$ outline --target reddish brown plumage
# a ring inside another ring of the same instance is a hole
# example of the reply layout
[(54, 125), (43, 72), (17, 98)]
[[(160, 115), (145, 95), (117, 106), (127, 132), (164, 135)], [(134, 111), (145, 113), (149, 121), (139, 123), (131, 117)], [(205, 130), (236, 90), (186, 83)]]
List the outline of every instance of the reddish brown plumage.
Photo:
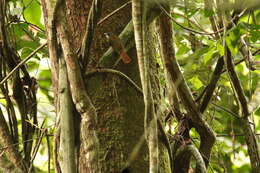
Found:
[(131, 59), (128, 55), (123, 49), (120, 53), (120, 56), (123, 62), (123, 63), (127, 64), (131, 62)]
[(127, 64), (131, 62), (131, 59), (126, 52), (123, 44), (119, 37), (115, 36), (117, 35), (111, 34), (105, 33), (107, 34), (105, 34), (107, 38), (110, 43), (111, 47), (119, 54), (123, 62), (123, 63)]

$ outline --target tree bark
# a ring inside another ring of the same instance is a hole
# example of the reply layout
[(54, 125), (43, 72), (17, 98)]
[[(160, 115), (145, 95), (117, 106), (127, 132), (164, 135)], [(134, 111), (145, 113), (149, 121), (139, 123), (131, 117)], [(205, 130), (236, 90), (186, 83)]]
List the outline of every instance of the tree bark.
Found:
[[(96, 111), (97, 119), (95, 130), (99, 141), (98, 156), (98, 161), (92, 165), (96, 164), (98, 169), (94, 171), (93, 169), (88, 167), (87, 158), (88, 150), (84, 147), (84, 143), (88, 142), (88, 138), (80, 138), (80, 146), (77, 161), (78, 172), (104, 172), (109, 173), (120, 172), (125, 169), (135, 172), (148, 172), (148, 149), (143, 140), (144, 136), (144, 109), (143, 96), (136, 86), (141, 87), (135, 49), (131, 48), (134, 38), (130, 38), (132, 44), (124, 43), (127, 48), (127, 53), (132, 60), (129, 64), (125, 64), (120, 60), (116, 65), (116, 61), (119, 57), (115, 53), (111, 59), (99, 60), (109, 47), (109, 43), (104, 38), (104, 33), (112, 33), (118, 36), (131, 20), (131, 6), (128, 5), (98, 25), (95, 29), (95, 33), (90, 53), (88, 66), (82, 69), (88, 69), (79, 75), (87, 74), (83, 79), (85, 83), (84, 86), (87, 94)], [(51, 24), (53, 10), (48, 9), (53, 8), (53, 4), (46, 0), (42, 0), (46, 29), (47, 29), (48, 41), (52, 69), (54, 88), (56, 99), (59, 97), (58, 87), (59, 73), (58, 57), (64, 55), (69, 73), (70, 64), (68, 58), (74, 58), (80, 50), (82, 39), (86, 29), (86, 24), (91, 5), (91, 1), (77, 0), (68, 0), (60, 8), (64, 10), (57, 13), (63, 13), (63, 17), (58, 20), (67, 20), (66, 28), (59, 27), (57, 37), (61, 42), (62, 48), (60, 53), (53, 41), (53, 32)], [(126, 0), (107, 0), (103, 2), (103, 6), (101, 19), (127, 2)], [(165, 150), (160, 150), (163, 161), (161, 172), (165, 172), (169, 166)], [(82, 122), (74, 125), (77, 127), (81, 126), (80, 131), (81, 136), (89, 131), (89, 126), (85, 126)], [(63, 42), (67, 33), (70, 39), (65, 48)], [(120, 73), (110, 73), (111, 70), (101, 72), (103, 68), (119, 71)], [(135, 85), (125, 78), (120, 75), (121, 72), (133, 81)], [(57, 157), (57, 167), (62, 166), (60, 157)], [(72, 85), (71, 81), (75, 78), (68, 75), (71, 87)], [(57, 134), (58, 141), (61, 139), (61, 135)], [(56, 110), (59, 110), (59, 105), (56, 103)], [(75, 87), (70, 88), (72, 93)], [(83, 119), (82, 113), (77, 109)], [(69, 52), (74, 52), (72, 57)], [(62, 170), (57, 169), (58, 172)]]

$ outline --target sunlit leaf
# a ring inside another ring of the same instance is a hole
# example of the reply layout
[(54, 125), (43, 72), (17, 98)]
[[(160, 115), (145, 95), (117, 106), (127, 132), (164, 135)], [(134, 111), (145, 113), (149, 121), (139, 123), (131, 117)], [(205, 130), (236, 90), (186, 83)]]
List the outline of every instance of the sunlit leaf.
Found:
[(41, 22), (41, 16), (42, 14), (40, 4), (35, 0), (23, 0), (23, 2), (25, 5), (24, 16), (26, 21), (33, 24), (38, 26), (39, 27), (43, 29), (44, 27)]
[(233, 29), (228, 32), (225, 41), (226, 39), (226, 43), (232, 54), (235, 55), (238, 53), (239, 45), (239, 40), (242, 35), (246, 33), (245, 26), (246, 25), (241, 24), (237, 26)]
[(199, 76), (196, 76), (194, 77), (189, 80), (195, 88), (196, 89), (198, 89), (203, 86), (203, 84), (198, 77)]
[(222, 56), (224, 56), (224, 50), (225, 52), (223, 45), (219, 43), (218, 42), (217, 47), (218, 53)]
[(208, 52), (204, 54), (204, 63), (206, 64), (213, 56), (213, 54), (217, 52), (217, 51), (214, 47), (212, 48), (208, 51)]
[(39, 84), (41, 87), (45, 87), (49, 88), (51, 85), (51, 74), (49, 70), (42, 70), (39, 75)]
[(181, 48), (180, 46), (176, 54), (177, 55), (181, 55), (186, 53), (191, 50), (190, 49), (190, 48), (187, 47), (186, 44), (182, 44)]

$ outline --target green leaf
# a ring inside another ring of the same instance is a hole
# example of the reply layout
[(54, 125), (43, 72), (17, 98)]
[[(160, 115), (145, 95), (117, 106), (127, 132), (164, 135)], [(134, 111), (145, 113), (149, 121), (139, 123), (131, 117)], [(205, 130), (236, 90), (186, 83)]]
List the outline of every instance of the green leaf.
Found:
[[(251, 28), (249, 29), (255, 30), (256, 30), (256, 31), (260, 29), (260, 25), (256, 24), (246, 24)], [(245, 24), (245, 23), (244, 22), (244, 24)]]
[(220, 55), (220, 56), (224, 56), (224, 48), (222, 44), (218, 43), (217, 45), (217, 49)]
[(40, 61), (29, 61), (28, 63), (27, 61), (27, 66), (29, 71), (32, 71), (38, 69), (40, 65), (39, 62)]
[(26, 57), (29, 53), (30, 53), (36, 48), (39, 46), (39, 41), (40, 41), (39, 37), (35, 37), (31, 31), (30, 33), (28, 26), (30, 25), (23, 23), (18, 23), (16, 24), (12, 24), (11, 26), (12, 32), (13, 30), (15, 37), (16, 35), (16, 49), (20, 51), (20, 50), (25, 48), (26, 49), (31, 49), (31, 51), (27, 54), (23, 54), (24, 52), (24, 50), (22, 50), (22, 58)]
[(260, 19), (260, 11), (258, 9), (258, 13), (254, 16), (256, 17), (256, 22), (259, 23)]
[(39, 75), (39, 79), (40, 79), (38, 82), (39, 86), (42, 88), (49, 88), (51, 85), (51, 74), (50, 70), (42, 70)]
[(215, 14), (213, 10), (209, 9), (205, 9), (204, 12), (204, 16), (206, 17), (210, 17), (214, 15)]
[(260, 41), (260, 32), (258, 31), (251, 31), (250, 34), (251, 35), (250, 39), (254, 42), (258, 41), (259, 39)]
[(44, 27), (41, 22), (41, 17), (42, 13), (40, 5), (36, 0), (23, 0), (23, 2), (25, 5), (24, 13), (24, 17), (26, 21), (35, 25), (36, 25), (42, 29), (44, 28)]
[(199, 10), (200, 9), (196, 8), (194, 9), (190, 9), (188, 12), (187, 17), (191, 17), (195, 15)]
[(16, 37), (20, 38), (25, 35), (25, 31), (29, 30), (28, 29), (28, 24), (22, 23), (18, 23), (16, 24), (12, 24), (11, 26), (13, 30)]
[(195, 88), (196, 90), (202, 87), (203, 85), (203, 84), (199, 78), (197, 77), (199, 76), (195, 76), (189, 80)]
[(212, 47), (208, 52), (204, 54), (204, 62), (205, 64), (214, 56), (212, 55), (218, 51), (214, 48), (216, 47)]
[(176, 55), (181, 55), (185, 54), (190, 51), (190, 48), (187, 47), (186, 44), (184, 44), (182, 43), (177, 52)]
[(23, 41), (19, 43), (25, 46), (22, 48), (21, 49), (21, 53), (20, 54), (22, 59), (24, 59), (25, 58), (33, 52), (33, 48), (31, 48), (35, 45), (33, 44), (35, 43), (27, 41)]
[(246, 33), (245, 25), (242, 23), (238, 25), (233, 29), (228, 32), (225, 41), (226, 39), (226, 43), (232, 54), (235, 55), (238, 53), (239, 47), (239, 40), (242, 35)]
[(200, 58), (206, 53), (210, 50), (210, 47), (206, 46), (201, 48), (200, 48), (196, 50), (193, 54), (189, 55), (187, 59), (188, 61), (192, 60), (193, 61)]

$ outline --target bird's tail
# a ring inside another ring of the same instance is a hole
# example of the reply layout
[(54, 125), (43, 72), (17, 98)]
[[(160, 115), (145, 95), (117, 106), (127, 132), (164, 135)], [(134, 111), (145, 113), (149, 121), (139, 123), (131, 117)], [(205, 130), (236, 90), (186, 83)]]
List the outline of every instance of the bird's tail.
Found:
[(131, 59), (125, 51), (121, 51), (120, 54), (121, 60), (122, 58), (123, 63), (127, 64), (131, 62)]

